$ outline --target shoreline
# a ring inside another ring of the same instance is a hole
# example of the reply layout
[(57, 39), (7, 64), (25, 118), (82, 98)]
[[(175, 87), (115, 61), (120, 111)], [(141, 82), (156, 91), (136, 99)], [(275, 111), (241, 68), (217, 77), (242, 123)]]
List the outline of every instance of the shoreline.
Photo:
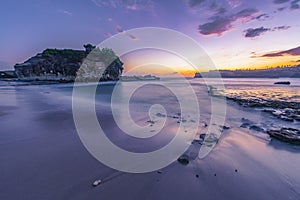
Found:
[[(227, 102), (228, 115), (224, 124), (230, 128), (224, 131), (219, 142), (210, 154), (203, 159), (197, 159), (197, 153), (200, 145), (196, 143), (191, 145), (187, 152), (191, 159), (189, 164), (185, 166), (176, 161), (170, 165), (158, 171), (142, 174), (130, 174), (118, 172), (105, 166), (93, 158), (82, 145), (75, 130), (72, 115), (70, 92), (68, 88), (62, 88), (57, 85), (46, 85), (42, 86), (9, 87), (4, 90), (0, 89), (5, 97), (1, 105), (3, 113), (0, 122), (1, 132), (0, 159), (4, 161), (0, 168), (1, 185), (0, 190), (0, 199), (95, 199), (99, 198), (110, 199), (193, 199), (197, 198), (212, 199), (266, 199), (279, 200), (287, 198), (294, 199), (300, 199), (300, 180), (299, 157), (300, 147), (288, 144), (272, 139), (266, 134), (247, 128), (241, 128), (243, 117), (265, 127), (276, 127), (283, 126), (290, 123), (271, 117), (258, 110), (239, 106), (234, 102)], [(111, 133), (110, 137), (121, 146), (129, 146), (131, 150), (139, 151), (140, 148), (152, 148), (158, 144), (147, 143), (144, 147), (126, 137), (119, 135), (111, 121), (104, 121), (107, 132)], [(206, 133), (207, 128), (202, 122), (209, 123), (210, 111), (208, 107), (201, 107), (201, 121), (198, 134)], [(202, 106), (206, 105), (209, 100), (205, 86), (191, 84), (198, 89), (197, 95)], [(109, 93), (100, 90), (101, 104), (97, 108), (102, 109), (105, 115), (111, 115), (105, 110), (109, 104)], [(165, 131), (166, 135), (172, 133), (177, 120), (170, 119), (174, 121)], [(143, 117), (136, 117), (137, 123), (144, 124), (147, 119)], [(92, 183), (99, 179), (104, 181), (97, 187), (92, 187)], [(149, 101), (137, 94), (137, 98), (142, 101), (138, 107)], [(154, 141), (168, 141), (163, 138), (158, 137)], [(14, 98), (16, 103), (11, 103)], [(177, 113), (170, 113), (171, 116)], [(135, 114), (139, 114), (137, 109)], [(121, 83), (126, 85), (130, 83)]]

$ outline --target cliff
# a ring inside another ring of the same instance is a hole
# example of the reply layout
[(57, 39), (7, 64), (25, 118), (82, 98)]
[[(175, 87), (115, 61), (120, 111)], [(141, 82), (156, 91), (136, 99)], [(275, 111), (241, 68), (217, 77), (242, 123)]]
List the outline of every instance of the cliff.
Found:
[[(89, 44), (84, 46), (86, 50), (58, 49), (47, 49), (21, 64), (17, 64), (14, 66), (16, 74), (19, 80), (28, 81), (53, 81), (70, 82), (74, 81), (77, 76), (83, 81), (96, 81), (99, 76), (101, 81), (114, 80), (118, 80), (123, 70), (123, 64), (111, 49), (99, 49)], [(109, 60), (109, 63), (103, 59)], [(88, 65), (83, 63), (89, 63)]]

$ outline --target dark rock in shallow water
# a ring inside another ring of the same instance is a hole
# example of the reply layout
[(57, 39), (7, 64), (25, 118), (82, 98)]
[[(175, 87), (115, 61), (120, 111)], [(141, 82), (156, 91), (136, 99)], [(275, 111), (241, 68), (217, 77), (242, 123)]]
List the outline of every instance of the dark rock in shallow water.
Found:
[(185, 165), (189, 164), (189, 156), (185, 154), (184, 154), (178, 158), (177, 161), (182, 164)]
[(204, 140), (206, 136), (206, 134), (200, 134), (199, 138), (200, 136), (200, 139)]
[(291, 118), (283, 115), (279, 115), (281, 116), (279, 118), (285, 121), (293, 122), (295, 120)]
[(9, 79), (13, 78), (17, 78), (17, 76), (14, 71), (8, 70), (6, 71), (0, 71), (0, 78)]
[(279, 130), (268, 130), (267, 133), (272, 137), (285, 142), (292, 144), (300, 145), (300, 130), (292, 128), (282, 128)]
[(247, 128), (252, 124), (246, 123), (244, 123), (239, 126), (242, 128)]
[(193, 140), (191, 144), (198, 144), (202, 145), (202, 140), (198, 140), (196, 139), (194, 140)]
[(220, 127), (223, 129), (221, 130), (226, 130), (230, 129), (230, 127), (225, 125), (224, 125)]
[(246, 118), (242, 118), (241, 120), (244, 124), (245, 123), (253, 124), (254, 122)]
[(279, 84), (288, 85), (292, 84), (288, 81), (282, 81), (280, 82), (276, 82), (273, 84)]
[(262, 128), (256, 125), (253, 125), (248, 128), (251, 130), (253, 130), (259, 132), (264, 132), (266, 131)]
[(295, 115), (292, 117), (296, 120), (300, 121), (300, 115)]

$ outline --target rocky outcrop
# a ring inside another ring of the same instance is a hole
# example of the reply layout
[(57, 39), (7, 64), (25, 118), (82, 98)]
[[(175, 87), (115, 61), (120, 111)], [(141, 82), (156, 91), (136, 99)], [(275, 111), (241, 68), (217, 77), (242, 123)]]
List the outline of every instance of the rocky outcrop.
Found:
[(279, 130), (268, 130), (267, 132), (271, 137), (275, 138), (284, 142), (290, 143), (291, 144), (300, 145), (300, 130), (292, 128), (282, 128)]
[(17, 78), (17, 74), (16, 76), (15, 71), (0, 71), (0, 78), (6, 79)]
[[(63, 49), (47, 49), (21, 64), (17, 64), (14, 66), (16, 74), (19, 80), (28, 81), (52, 81), (73, 82), (77, 76), (80, 80), (87, 81), (95, 81), (100, 79), (101, 81), (114, 80), (118, 80), (123, 70), (123, 64), (111, 49), (99, 49), (92, 45), (88, 44), (84, 45), (85, 51), (81, 50)], [(106, 63), (108, 59), (110, 63)], [(94, 54), (91, 57), (90, 54)]]

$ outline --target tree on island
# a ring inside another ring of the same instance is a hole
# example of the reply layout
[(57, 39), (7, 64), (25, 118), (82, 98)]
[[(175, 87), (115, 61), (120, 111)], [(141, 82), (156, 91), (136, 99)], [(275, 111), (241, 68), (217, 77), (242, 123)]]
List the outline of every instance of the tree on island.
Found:
[(87, 54), (88, 54), (97, 47), (89, 43), (87, 44), (85, 44), (84, 47)]
[(93, 46), (89, 44), (83, 46), (87, 49), (85, 50), (88, 51), (92, 49), (83, 62), (80, 68), (77, 73), (77, 78), (83, 80), (90, 81), (94, 81), (100, 78), (101, 76), (100, 80), (117, 80), (122, 72), (123, 70), (123, 64), (119, 58), (112, 49), (107, 48), (103, 48), (101, 49), (98, 47)]

